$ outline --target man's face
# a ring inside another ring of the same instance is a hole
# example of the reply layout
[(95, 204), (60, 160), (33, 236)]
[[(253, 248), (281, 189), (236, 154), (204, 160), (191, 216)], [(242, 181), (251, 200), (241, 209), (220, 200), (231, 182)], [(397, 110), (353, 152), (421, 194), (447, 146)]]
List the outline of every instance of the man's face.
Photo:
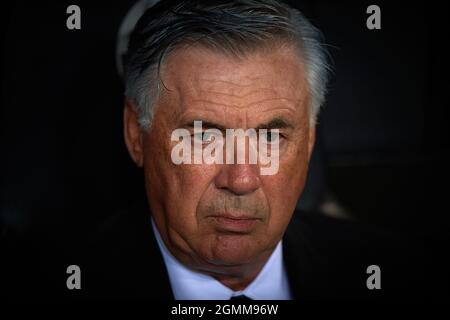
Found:
[[(258, 52), (241, 59), (230, 57), (207, 49), (190, 47), (174, 51), (166, 61), (161, 77), (165, 86), (157, 102), (151, 129), (147, 132), (137, 129), (136, 117), (129, 104), (125, 111), (125, 128), (128, 147), (135, 161), (144, 167), (147, 194), (152, 215), (166, 245), (173, 255), (192, 268), (212, 273), (245, 272), (245, 267), (267, 258), (283, 235), (304, 185), (308, 163), (314, 142), (314, 130), (309, 124), (308, 96), (304, 70), (297, 55), (288, 48)], [(268, 127), (279, 130), (279, 168), (277, 173), (272, 175), (260, 175), (260, 164), (174, 164), (171, 158), (172, 149), (178, 142), (170, 140), (174, 129), (185, 128), (192, 132), (195, 119), (216, 128), (241, 129)]]

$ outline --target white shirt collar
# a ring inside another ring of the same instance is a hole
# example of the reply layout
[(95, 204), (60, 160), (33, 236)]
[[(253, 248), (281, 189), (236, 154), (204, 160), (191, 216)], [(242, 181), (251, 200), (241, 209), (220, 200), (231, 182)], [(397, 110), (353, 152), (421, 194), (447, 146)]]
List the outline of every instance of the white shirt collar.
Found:
[(151, 219), (154, 232), (167, 269), (173, 293), (176, 300), (227, 300), (234, 296), (244, 295), (254, 300), (288, 300), (292, 298), (289, 287), (287, 276), (283, 262), (282, 241), (277, 244), (276, 248), (256, 278), (242, 291), (234, 291), (210, 276), (191, 270), (178, 261), (169, 251), (162, 240), (153, 219)]

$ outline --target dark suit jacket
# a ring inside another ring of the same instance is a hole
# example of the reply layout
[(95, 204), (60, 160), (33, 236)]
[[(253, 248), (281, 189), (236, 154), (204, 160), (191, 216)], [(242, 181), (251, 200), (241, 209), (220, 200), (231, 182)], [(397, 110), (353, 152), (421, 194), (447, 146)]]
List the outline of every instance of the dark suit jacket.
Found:
[[(309, 298), (393, 298), (420, 297), (426, 294), (423, 249), (421, 242), (412, 242), (400, 236), (378, 231), (368, 227), (357, 226), (352, 223), (324, 217), (318, 214), (308, 214), (301, 212), (296, 212), (283, 238), (283, 247), (284, 261), (294, 299)], [(97, 298), (132, 298), (155, 299), (174, 299), (163, 259), (153, 233), (148, 210), (141, 209), (136, 212), (129, 211), (115, 216), (103, 226), (101, 231), (96, 234), (95, 241), (89, 245), (83, 264), (83, 296)], [(369, 265), (378, 265), (381, 270), (381, 290), (369, 290), (365, 282), (369, 276), (366, 272)]]

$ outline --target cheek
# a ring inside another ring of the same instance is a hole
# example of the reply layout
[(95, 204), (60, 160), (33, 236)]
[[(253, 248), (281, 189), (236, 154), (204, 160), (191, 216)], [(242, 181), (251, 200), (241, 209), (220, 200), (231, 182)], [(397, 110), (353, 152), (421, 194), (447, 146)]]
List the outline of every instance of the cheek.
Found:
[(165, 182), (166, 186), (163, 197), (165, 211), (165, 215), (170, 225), (180, 233), (190, 233), (197, 228), (198, 223), (197, 218), (197, 210), (200, 202), (204, 195), (210, 187), (215, 173), (213, 169), (206, 166), (189, 164), (185, 165), (178, 165), (170, 164), (165, 172), (161, 172), (162, 178)]
[(171, 140), (172, 129), (162, 124), (169, 122), (155, 118), (153, 126), (150, 133), (145, 137), (144, 144), (144, 150), (145, 154), (144, 161), (144, 168), (146, 176), (146, 182), (149, 195), (159, 204), (160, 211), (162, 210), (166, 217), (172, 220), (187, 220), (194, 216), (198, 202), (211, 180), (215, 170), (214, 166), (187, 164), (176, 165), (171, 159), (172, 150), (176, 143)]
[(175, 202), (188, 206), (191, 212), (195, 213), (199, 200), (209, 187), (211, 185), (215, 172), (207, 166), (188, 164), (186, 165), (174, 165), (172, 169), (173, 182), (176, 186), (177, 191), (175, 195), (176, 197)]
[(275, 218), (284, 220), (283, 217), (294, 211), (296, 204), (305, 184), (308, 164), (308, 160), (307, 153), (300, 150), (280, 158), (279, 172), (274, 175), (262, 176), (263, 185), (270, 204), (272, 214)]

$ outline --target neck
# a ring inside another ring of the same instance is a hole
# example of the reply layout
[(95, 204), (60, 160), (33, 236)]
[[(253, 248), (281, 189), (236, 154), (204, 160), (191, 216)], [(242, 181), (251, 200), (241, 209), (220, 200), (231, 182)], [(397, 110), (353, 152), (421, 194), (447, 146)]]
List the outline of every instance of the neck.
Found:
[(200, 268), (204, 270), (198, 270), (208, 274), (214, 278), (225, 286), (235, 291), (240, 291), (245, 289), (258, 275), (261, 271), (273, 252), (273, 249), (265, 252), (254, 262), (249, 264), (236, 266), (228, 266), (216, 268), (208, 268), (206, 271), (204, 268)]
[(218, 275), (212, 275), (216, 280), (220, 282), (225, 286), (233, 290), (234, 291), (240, 291), (245, 289), (257, 276), (264, 266), (262, 265), (257, 269), (253, 270), (253, 272), (249, 273), (249, 274), (237, 276), (233, 275), (226, 275), (222, 274)]

